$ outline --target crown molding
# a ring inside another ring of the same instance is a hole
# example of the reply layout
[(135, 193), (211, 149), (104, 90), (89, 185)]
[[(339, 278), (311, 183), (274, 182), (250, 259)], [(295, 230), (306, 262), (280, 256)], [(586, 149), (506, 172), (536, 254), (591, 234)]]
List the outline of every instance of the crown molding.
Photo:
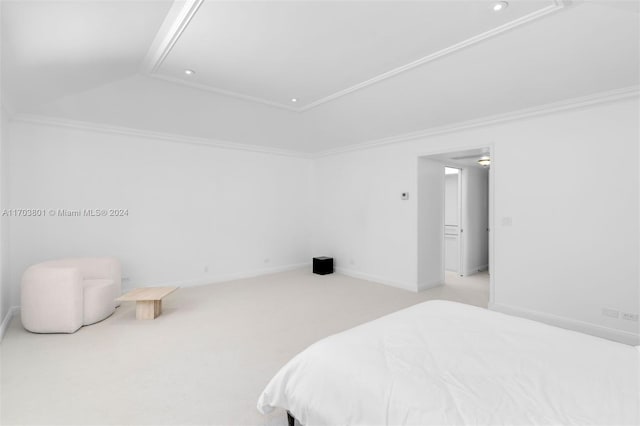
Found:
[(574, 109), (636, 97), (640, 97), (640, 86), (633, 86), (624, 88), (607, 91), (585, 96), (556, 102), (496, 115), (460, 122), (454, 124), (430, 128), (418, 131), (355, 144), (344, 147), (319, 152), (314, 155), (316, 158), (375, 148), (388, 145), (420, 139), (442, 134), (450, 133), (523, 119)]
[(261, 98), (242, 94), (217, 88), (210, 86), (193, 82), (181, 80), (181, 79), (165, 75), (154, 73), (150, 74), (147, 74), (149, 77), (175, 84), (206, 91), (230, 97), (237, 99), (259, 103), (266, 105), (288, 110), (294, 112), (301, 112), (301, 109), (293, 107)]
[(12, 121), (69, 128), (153, 139), (179, 143), (184, 143), (217, 148), (309, 159), (318, 158), (363, 150), (425, 138), (437, 135), (450, 133), (523, 119), (574, 109), (636, 97), (640, 97), (640, 86), (632, 86), (626, 88), (616, 89), (608, 91), (515, 111), (422, 130), (350, 145), (344, 147), (313, 153), (280, 149), (213, 139), (191, 137), (168, 133), (150, 131), (83, 121), (73, 120), (42, 115), (18, 113), (8, 118)]
[(115, 134), (159, 140), (176, 143), (180, 143), (196, 145), (222, 149), (253, 152), (264, 154), (302, 158), (311, 158), (311, 155), (301, 152), (256, 145), (245, 144), (215, 139), (202, 138), (192, 137), (168, 133), (151, 131), (111, 125), (53, 117), (41, 115), (19, 113), (10, 118), (11, 121), (16, 122), (51, 126), (69, 128), (77, 130), (92, 131), (102, 133)]
[(159, 30), (149, 50), (143, 63), (143, 73), (152, 77), (193, 88), (243, 100), (259, 103), (270, 106), (301, 113), (382, 81), (473, 45), (522, 25), (563, 9), (571, 4), (571, 0), (550, 0), (551, 4), (531, 13), (460, 42), (398, 67), (313, 101), (303, 106), (296, 107), (267, 99), (227, 90), (209, 85), (201, 84), (161, 74), (160, 68), (182, 34), (188, 26), (205, 0), (174, 0), (173, 6)]
[(502, 25), (455, 44), (447, 48), (438, 51), (402, 66), (398, 67), (357, 84), (310, 103), (300, 108), (299, 111), (305, 111), (358, 90), (395, 76), (399, 74), (435, 60), (442, 57), (456, 52), (529, 22), (565, 8), (565, 4), (559, 0), (555, 0), (552, 5), (543, 8)]

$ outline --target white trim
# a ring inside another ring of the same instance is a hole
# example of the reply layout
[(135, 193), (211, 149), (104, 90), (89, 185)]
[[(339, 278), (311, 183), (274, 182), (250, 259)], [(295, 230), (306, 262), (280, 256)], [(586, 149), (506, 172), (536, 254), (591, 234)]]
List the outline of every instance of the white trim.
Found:
[(7, 329), (11, 321), (14, 317), (19, 315), (20, 310), (20, 306), (12, 306), (10, 308), (0, 324), (0, 342), (3, 339)]
[(262, 98), (239, 93), (218, 88), (190, 81), (185, 81), (175, 77), (155, 73), (153, 74), (149, 74), (150, 77), (171, 83), (206, 91), (242, 100), (254, 102), (276, 107), (294, 112), (302, 112), (301, 109)]
[(484, 265), (473, 266), (473, 267), (466, 269), (468, 270), (463, 271), (464, 276), (469, 276), (488, 270), (488, 264), (484, 264)]
[[(603, 103), (612, 102), (640, 96), (640, 86), (632, 86), (627, 88), (616, 89), (576, 98), (568, 99), (538, 106), (461, 122), (443, 126), (433, 127), (422, 130), (350, 145), (316, 153), (315, 157), (322, 157), (369, 149), (392, 144), (403, 142), (480, 127), (497, 124), (544, 115), (567, 110), (581, 108)], [(453, 149), (454, 152), (460, 149)]]
[(198, 11), (204, 0), (175, 0), (172, 8), (165, 21), (161, 26), (146, 56), (143, 69), (148, 75), (192, 87), (228, 96), (260, 103), (292, 111), (303, 112), (318, 106), (397, 75), (463, 49), (527, 23), (536, 20), (565, 8), (570, 3), (564, 0), (550, 0), (550, 5), (467, 39), (403, 65), (390, 70), (368, 79), (296, 108), (286, 104), (219, 88), (214, 86), (196, 83), (165, 75), (160, 75), (159, 70), (165, 60)]
[(300, 108), (300, 111), (305, 111), (325, 103), (374, 84), (435, 60), (439, 58), (466, 48), (482, 41), (500, 34), (516, 27), (563, 9), (565, 5), (556, 0), (553, 4), (521, 17), (515, 20), (502, 25), (455, 44), (449, 47), (438, 51), (414, 61), (381, 74), (357, 84), (312, 102)]
[(351, 277), (385, 285), (413, 292), (417, 292), (416, 284), (400, 282), (387, 279), (383, 277), (378, 276), (364, 273), (347, 268), (341, 267), (336, 267), (335, 272)]
[[(236, 273), (212, 276), (193, 280), (183, 280), (167, 282), (160, 282), (148, 283), (142, 287), (166, 286), (191, 287), (225, 282), (255, 277), (306, 268), (310, 270), (311, 266), (310, 262), (301, 263), (265, 268), (250, 272)], [(7, 329), (12, 319), (20, 314), (20, 306), (13, 306), (8, 311), (0, 325), (0, 341), (2, 340)], [(131, 290), (133, 287), (127, 286), (123, 286), (123, 292)]]
[(548, 313), (511, 306), (493, 303), (489, 303), (489, 309), (495, 311), (510, 315), (526, 318), (562, 328), (584, 333), (611, 340), (630, 345), (636, 345), (640, 344), (640, 335), (630, 332), (611, 328), (583, 321), (555, 315)]
[[(293, 264), (259, 269), (249, 272), (243, 272), (209, 276), (202, 278), (188, 280), (184, 280), (156, 282), (147, 283), (140, 287), (168, 286), (189, 287), (205, 285), (233, 281), (242, 279), (251, 278), (277, 273), (306, 268), (311, 268), (311, 263), (309, 262)], [(130, 291), (133, 287), (128, 286), (123, 287), (123, 291)]]
[[(8, 118), (11, 121), (38, 124), (70, 128), (162, 140), (177, 143), (183, 143), (207, 146), (219, 148), (311, 159), (370, 149), (382, 146), (410, 141), (428, 137), (523, 119), (605, 103), (618, 101), (640, 96), (640, 86), (632, 86), (575, 98), (515, 111), (442, 126), (429, 128), (422, 130), (350, 145), (334, 149), (310, 153), (233, 142), (215, 139), (200, 138), (168, 133), (150, 131), (118, 126), (41, 115), (18, 113)], [(421, 153), (420, 156), (444, 152), (444, 149), (429, 153)], [(452, 148), (451, 151), (459, 151), (464, 148)]]
[[(466, 235), (465, 231), (468, 227), (464, 220), (467, 214), (463, 214), (466, 207), (466, 203), (463, 196), (463, 190), (466, 191), (466, 185), (463, 184), (467, 179), (467, 169), (459, 165), (458, 169), (459, 171), (457, 177), (457, 198), (458, 208), (457, 214), (458, 224), (457, 228), (458, 244), (458, 264), (458, 275), (464, 274), (466, 239)], [(445, 180), (443, 193), (445, 200), (443, 200), (443, 217), (446, 221), (446, 178)], [(446, 246), (443, 244), (443, 271), (446, 271)]]
[(137, 137), (155, 139), (177, 143), (184, 143), (223, 149), (255, 152), (260, 153), (274, 155), (304, 158), (311, 158), (311, 155), (300, 152), (255, 145), (244, 144), (221, 140), (192, 137), (161, 132), (157, 132), (103, 124), (30, 114), (17, 114), (9, 119), (17, 122), (70, 128), (78, 130), (91, 131)]
[[(489, 170), (489, 186), (488, 201), (489, 205), (488, 224), (490, 231), (488, 236), (489, 250), (489, 265), (486, 265), (491, 268), (492, 272), (489, 277), (489, 303), (491, 304), (495, 297), (495, 261), (495, 232), (493, 232), (494, 226), (495, 179), (492, 177), (496, 166), (495, 147), (495, 142), (490, 143), (480, 144), (447, 148), (434, 148), (418, 153), (416, 157), (418, 160), (422, 157), (428, 157), (436, 155), (464, 151), (476, 150), (480, 149), (489, 148), (489, 155), (492, 160), (492, 164)], [(419, 291), (428, 288), (428, 284), (422, 284), (418, 282)], [(463, 265), (461, 264), (457, 275), (459, 275)], [(444, 255), (442, 269), (445, 270), (444, 259)], [(418, 263), (415, 268), (419, 268)]]
[[(417, 157), (423, 157), (427, 156), (429, 157), (444, 154), (459, 153), (457, 152), (479, 150), (486, 148), (489, 148), (488, 154), (492, 159), (493, 164), (493, 156), (491, 150), (493, 149), (494, 143), (492, 142), (490, 143), (481, 143), (470, 145), (466, 145), (448, 148), (432, 148), (416, 153)], [(461, 165), (449, 166), (449, 164), (453, 164), (455, 163), (443, 162), (442, 164), (448, 167), (459, 168), (466, 167)], [(442, 162), (441, 159), (437, 161)]]
[(445, 281), (444, 280), (440, 280), (435, 282), (429, 283), (419, 283), (417, 284), (418, 292), (420, 292), (437, 287), (444, 285), (445, 285)]
[(493, 167), (489, 167), (489, 188), (488, 201), (489, 205), (488, 220), (489, 233), (488, 237), (489, 251), (488, 250), (489, 260), (488, 269), (491, 271), (489, 275), (489, 304), (494, 303), (496, 294), (495, 281), (495, 247), (496, 243), (495, 236), (495, 174), (495, 164), (499, 164), (499, 160), (497, 160), (495, 143), (490, 144), (491, 161), (494, 165)]

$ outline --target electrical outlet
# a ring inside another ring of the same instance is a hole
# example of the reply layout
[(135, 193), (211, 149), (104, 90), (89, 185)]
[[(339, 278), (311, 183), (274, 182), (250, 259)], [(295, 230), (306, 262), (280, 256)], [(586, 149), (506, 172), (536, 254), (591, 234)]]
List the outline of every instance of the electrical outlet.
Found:
[(638, 314), (628, 313), (624, 313), (623, 311), (622, 315), (622, 319), (631, 321), (638, 322)]
[(266, 264), (270, 263), (270, 258), (265, 258), (264, 261), (265, 265)]
[(602, 315), (605, 316), (613, 318), (619, 318), (619, 311), (607, 308), (603, 308), (602, 311)]
[(130, 277), (128, 276), (123, 276), (121, 279), (122, 282), (125, 283), (130, 281)]
[(209, 271), (209, 266), (207, 265), (205, 265), (203, 269), (204, 274), (205, 273), (208, 273)]

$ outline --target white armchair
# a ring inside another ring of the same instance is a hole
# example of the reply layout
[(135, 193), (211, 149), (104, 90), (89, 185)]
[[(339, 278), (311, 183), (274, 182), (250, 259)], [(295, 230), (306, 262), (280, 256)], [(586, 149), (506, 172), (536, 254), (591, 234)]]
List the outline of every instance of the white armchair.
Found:
[(23, 274), (21, 286), (21, 317), (24, 328), (35, 333), (73, 333), (83, 326), (103, 320), (112, 314), (118, 304), (115, 300), (121, 293), (121, 266), (116, 258), (71, 258), (45, 262), (31, 266)]

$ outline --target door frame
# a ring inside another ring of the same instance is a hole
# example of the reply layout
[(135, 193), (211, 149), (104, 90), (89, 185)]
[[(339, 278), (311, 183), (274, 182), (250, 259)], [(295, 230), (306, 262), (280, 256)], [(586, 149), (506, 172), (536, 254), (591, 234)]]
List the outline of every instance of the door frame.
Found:
[[(489, 169), (488, 206), (489, 208), (488, 217), (488, 225), (489, 231), (488, 240), (489, 246), (488, 250), (489, 256), (489, 280), (490, 284), (489, 289), (489, 307), (495, 303), (495, 276), (499, 273), (496, 269), (496, 259), (495, 222), (495, 178), (496, 150), (494, 142), (489, 142), (470, 145), (464, 145), (448, 148), (436, 148), (420, 151), (416, 156), (416, 167), (419, 167), (421, 158), (432, 157), (438, 155), (447, 154), (478, 149), (488, 148), (488, 154), (491, 159), (491, 165)], [(419, 282), (419, 265), (420, 259), (418, 258), (418, 264), (416, 264), (416, 272)], [(416, 203), (416, 217), (419, 222), (421, 219), (418, 213), (418, 203)], [(416, 173), (418, 181), (415, 184), (420, 185), (419, 178), (420, 174)], [(420, 235), (418, 232), (418, 241), (417, 248), (420, 244)], [(419, 198), (420, 196), (420, 191), (416, 191)], [(462, 197), (462, 190), (458, 196)], [(461, 173), (460, 179), (463, 177)]]

